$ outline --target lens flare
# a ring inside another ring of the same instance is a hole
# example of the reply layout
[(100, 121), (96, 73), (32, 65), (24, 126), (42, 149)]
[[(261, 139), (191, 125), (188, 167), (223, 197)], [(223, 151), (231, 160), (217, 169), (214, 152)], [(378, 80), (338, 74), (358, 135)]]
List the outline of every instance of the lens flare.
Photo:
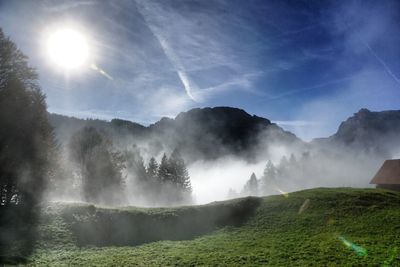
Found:
[(357, 245), (346, 239), (343, 236), (339, 236), (338, 239), (347, 247), (351, 249), (359, 256), (366, 256), (367, 254), (367, 250), (361, 246)]
[(289, 193), (282, 190), (278, 188), (276, 189), (283, 197), (288, 198), (289, 197)]
[(108, 73), (96, 65), (95, 64), (91, 64), (90, 67), (92, 70), (96, 71), (110, 80), (113, 80), (113, 77), (108, 74)]
[(303, 203), (301, 207), (299, 209), (298, 214), (302, 214), (309, 206), (310, 202), (310, 199), (306, 199)]

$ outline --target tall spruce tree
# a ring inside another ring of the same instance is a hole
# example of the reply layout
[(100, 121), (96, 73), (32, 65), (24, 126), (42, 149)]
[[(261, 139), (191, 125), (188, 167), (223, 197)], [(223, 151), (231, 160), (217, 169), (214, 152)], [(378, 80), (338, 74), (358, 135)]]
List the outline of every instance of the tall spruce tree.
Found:
[(170, 167), (168, 158), (166, 154), (167, 153), (164, 153), (161, 160), (158, 170), (158, 175), (159, 179), (162, 184), (167, 183), (169, 180), (170, 182), (171, 174)]
[(146, 171), (148, 176), (152, 178), (152, 179), (156, 179), (157, 178), (158, 170), (158, 164), (154, 157), (151, 157), (148, 164)]
[(243, 195), (247, 196), (249, 195), (253, 196), (257, 196), (259, 193), (259, 184), (256, 175), (253, 173), (252, 173), (249, 179), (246, 183), (243, 189)]
[(190, 178), (186, 165), (178, 150), (176, 148), (171, 155), (169, 162), (171, 171), (172, 173), (172, 181), (177, 187), (181, 192), (184, 197), (187, 197), (192, 191), (191, 185)]
[(151, 157), (147, 166), (146, 171), (148, 179), (148, 184), (149, 184), (147, 193), (150, 203), (159, 203), (160, 199), (159, 200), (160, 196), (161, 185), (162, 187), (161, 181), (158, 175), (158, 171), (159, 167), (157, 162), (154, 157)]
[(274, 193), (274, 190), (276, 186), (276, 179), (277, 171), (273, 163), (269, 160), (266, 165), (264, 170), (262, 179), (261, 180), (261, 190), (263, 194), (269, 194)]

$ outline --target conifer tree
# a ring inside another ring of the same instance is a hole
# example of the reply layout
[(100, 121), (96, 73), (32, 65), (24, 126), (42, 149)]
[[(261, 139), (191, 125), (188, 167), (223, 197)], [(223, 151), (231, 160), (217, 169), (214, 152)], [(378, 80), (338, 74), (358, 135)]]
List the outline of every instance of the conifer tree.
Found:
[(169, 161), (166, 154), (164, 153), (161, 160), (158, 170), (158, 175), (159, 179), (162, 184), (166, 183), (170, 180), (171, 176)]
[(249, 179), (246, 183), (243, 189), (243, 195), (247, 196), (249, 195), (253, 196), (257, 196), (259, 192), (259, 187), (257, 178), (255, 174), (253, 172)]
[(264, 170), (262, 179), (261, 180), (261, 184), (262, 190), (261, 190), (263, 194), (269, 194), (273, 192), (273, 189), (276, 185), (276, 177), (277, 171), (275, 167), (271, 161), (269, 159)]
[(152, 178), (153, 180), (156, 179), (158, 172), (158, 164), (154, 157), (151, 157), (148, 164), (146, 171), (148, 176)]
[(172, 173), (172, 178), (173, 176), (172, 182), (181, 190), (183, 194), (191, 193), (192, 190), (191, 185), (190, 178), (186, 165), (179, 152), (176, 148), (171, 155), (169, 162), (171, 171)]

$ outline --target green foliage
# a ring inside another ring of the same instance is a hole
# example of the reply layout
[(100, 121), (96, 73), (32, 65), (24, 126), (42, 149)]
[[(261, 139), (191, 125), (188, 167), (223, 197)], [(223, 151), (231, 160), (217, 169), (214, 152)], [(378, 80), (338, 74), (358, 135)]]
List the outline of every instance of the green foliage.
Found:
[[(117, 247), (111, 243), (101, 247), (95, 246), (71, 247), (69, 240), (65, 245), (52, 245), (48, 247), (39, 247), (30, 259), (30, 266), (56, 265), (61, 266), (234, 266), (400, 266), (400, 230), (398, 222), (400, 221), (400, 193), (373, 189), (314, 189), (289, 194), (288, 198), (279, 195), (262, 198), (254, 213), (250, 214), (247, 219), (238, 224), (231, 223), (242, 216), (238, 212), (232, 217), (226, 217), (216, 228), (179, 238), (170, 238), (167, 231), (165, 238), (170, 240), (191, 239), (178, 241), (161, 241), (133, 247), (129, 246)], [(102, 214), (118, 220), (122, 216), (146, 216), (157, 218), (166, 223), (173, 218), (174, 223), (189, 223), (183, 230), (177, 228), (170, 234), (177, 237), (191, 227), (189, 218), (194, 214), (203, 213), (207, 217), (206, 209), (215, 210), (212, 216), (216, 216), (225, 208), (243, 205), (248, 208), (244, 198), (207, 205), (166, 209), (101, 209), (90, 206), (73, 206), (61, 209), (59, 214), (85, 214), (84, 209), (89, 214)], [(63, 222), (69, 235), (58, 235), (58, 239), (75, 240), (71, 236), (77, 236), (71, 229), (70, 221), (63, 217)], [(299, 209), (308, 198), (310, 204), (299, 215)], [(201, 217), (203, 223), (209, 220)], [(158, 231), (151, 226), (151, 231)], [(197, 223), (191, 229), (196, 229)]]
[[(46, 186), (46, 178), (50, 169), (50, 162), (55, 154), (56, 144), (52, 129), (47, 120), (47, 116), (45, 98), (37, 84), (37, 75), (34, 69), (28, 66), (27, 58), (10, 39), (5, 37), (0, 28), (0, 263), (3, 261), (16, 262), (22, 259), (31, 251), (34, 238), (34, 229), (37, 213), (36, 206), (40, 201)], [(18, 256), (15, 248), (19, 248)]]

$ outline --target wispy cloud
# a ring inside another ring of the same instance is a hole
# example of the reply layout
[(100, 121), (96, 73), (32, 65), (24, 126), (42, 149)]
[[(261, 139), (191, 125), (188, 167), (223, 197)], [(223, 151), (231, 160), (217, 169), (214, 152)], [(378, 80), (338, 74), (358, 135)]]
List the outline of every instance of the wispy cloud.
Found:
[(44, 9), (48, 11), (49, 12), (60, 12), (79, 7), (86, 6), (96, 5), (98, 3), (95, 1), (73, 1), (65, 2), (55, 1), (54, 3), (48, 2), (44, 5)]
[(203, 100), (209, 98), (209, 97), (225, 91), (234, 89), (245, 90), (249, 91), (255, 94), (262, 94), (259, 92), (254, 90), (252, 87), (253, 80), (262, 75), (264, 73), (261, 71), (257, 71), (259, 72), (246, 73), (227, 81), (222, 83), (215, 86), (207, 87), (202, 89), (195, 92), (196, 97)]
[[(221, 92), (232, 90), (248, 90), (251, 86), (257, 70), (252, 69), (243, 62), (243, 58), (238, 58), (235, 53), (232, 46), (237, 44), (230, 33), (224, 32), (225, 22), (221, 15), (210, 9), (197, 8), (195, 13), (188, 12), (188, 10), (182, 11), (174, 5), (170, 5), (165, 2), (136, 0), (137, 8), (157, 40), (164, 53), (171, 63), (189, 98), (197, 102), (203, 101), (207, 98)], [(201, 77), (193, 75), (203, 70), (211, 69), (218, 66), (223, 66), (226, 68), (231, 69), (235, 76), (223, 78), (218, 72), (214, 73), (208, 73), (208, 77)], [(247, 28), (246, 23), (239, 18), (232, 17), (231, 23), (238, 28)], [(219, 81), (210, 86), (200, 86), (204, 80), (220, 76)], [(219, 5), (227, 9), (229, 5), (223, 1), (214, 1), (217, 10)], [(203, 3), (197, 3), (197, 5), (203, 5)], [(190, 5), (196, 3), (187, 3)]]
[(185, 70), (178, 57), (168, 43), (166, 39), (162, 36), (162, 32), (153, 24), (150, 18), (155, 15), (149, 12), (149, 8), (146, 4), (146, 1), (141, 1), (137, 0), (136, 2), (139, 11), (143, 17), (147, 24), (147, 25), (154, 35), (158, 41), (162, 49), (167, 57), (170, 61), (176, 71), (179, 78), (185, 90), (188, 97), (194, 101), (197, 101), (193, 95), (192, 91), (192, 87), (195, 86), (193, 82), (191, 82)]

